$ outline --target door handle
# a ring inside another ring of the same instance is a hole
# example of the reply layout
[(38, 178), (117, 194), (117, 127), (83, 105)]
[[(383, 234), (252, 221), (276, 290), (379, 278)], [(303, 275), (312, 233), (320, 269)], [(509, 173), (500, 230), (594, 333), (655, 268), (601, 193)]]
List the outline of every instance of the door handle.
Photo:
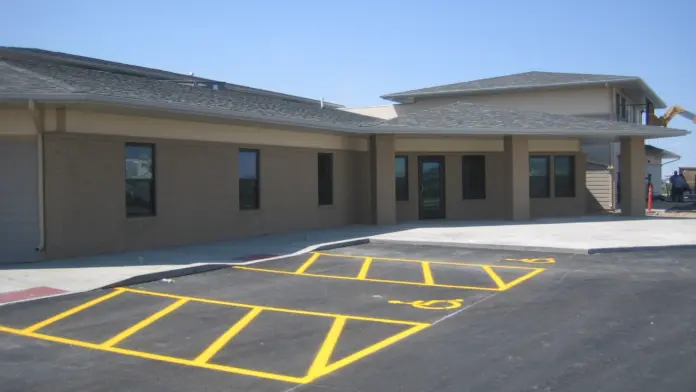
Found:
[(420, 193), (422, 196), (424, 189), (424, 188), (421, 184), (420, 189)]

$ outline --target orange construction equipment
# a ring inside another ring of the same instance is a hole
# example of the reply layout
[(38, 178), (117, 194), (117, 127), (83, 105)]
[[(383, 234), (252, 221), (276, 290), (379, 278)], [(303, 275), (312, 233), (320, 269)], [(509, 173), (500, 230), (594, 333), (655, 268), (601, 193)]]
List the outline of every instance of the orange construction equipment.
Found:
[(648, 121), (647, 125), (661, 126), (666, 127), (671, 120), (678, 115), (686, 118), (696, 124), (696, 115), (692, 112), (686, 110), (677, 105), (673, 105), (666, 111), (664, 115), (659, 117), (655, 116), (653, 107), (649, 107), (648, 117)]

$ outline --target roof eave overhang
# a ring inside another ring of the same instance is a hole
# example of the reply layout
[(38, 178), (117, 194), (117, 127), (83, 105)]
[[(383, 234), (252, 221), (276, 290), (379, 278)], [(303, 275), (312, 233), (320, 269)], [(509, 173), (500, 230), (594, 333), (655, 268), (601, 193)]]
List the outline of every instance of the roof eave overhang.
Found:
[(38, 103), (67, 104), (76, 103), (89, 103), (110, 105), (127, 108), (142, 109), (210, 117), (221, 119), (252, 122), (264, 124), (286, 126), (300, 126), (305, 128), (353, 133), (360, 132), (357, 127), (314, 121), (306, 121), (236, 112), (232, 110), (195, 107), (173, 103), (156, 102), (94, 94), (71, 93), (67, 94), (0, 94), (0, 102), (27, 101), (32, 100)]
[(418, 92), (408, 93), (410, 92), (387, 94), (379, 98), (399, 103), (412, 103), (419, 98), (443, 97), (456, 95), (463, 96), (470, 96), (491, 94), (507, 92), (520, 92), (538, 90), (542, 90), (570, 88), (576, 88), (607, 85), (623, 83), (637, 83), (653, 103), (656, 109), (663, 109), (667, 107), (665, 103), (642, 79), (633, 77), (624, 79), (604, 80), (587, 82), (565, 83), (561, 83), (527, 86), (505, 87), (490, 88), (473, 90), (452, 90), (448, 91)]
[[(642, 130), (581, 129), (564, 129), (560, 130), (548, 129), (519, 129), (507, 128), (503, 129), (479, 128), (462, 128), (458, 129), (446, 128), (431, 128), (396, 126), (383, 125), (378, 127), (373, 127), (373, 133), (401, 135), (407, 135), (420, 134), (434, 136), (491, 136), (495, 135), (499, 136), (514, 135), (534, 137), (604, 139), (611, 140), (626, 137), (642, 137), (649, 139), (684, 136), (691, 133), (684, 130), (660, 128), (655, 130), (650, 129)], [(369, 127), (362, 127), (367, 131), (371, 128)]]
[(646, 129), (626, 130), (595, 129), (591, 130), (581, 128), (556, 130), (552, 129), (472, 128), (443, 128), (400, 126), (389, 125), (381, 123), (366, 125), (346, 125), (314, 121), (307, 121), (237, 112), (232, 110), (195, 107), (173, 103), (156, 102), (127, 98), (81, 93), (59, 94), (21, 94), (0, 94), (0, 102), (33, 101), (37, 103), (56, 104), (85, 103), (95, 103), (130, 108), (144, 109), (212, 117), (219, 119), (223, 119), (252, 122), (271, 125), (292, 126), (329, 131), (334, 131), (353, 134), (380, 134), (411, 135), (422, 134), (430, 136), (494, 136), (515, 135), (537, 137), (579, 138), (612, 139), (631, 136), (641, 136), (647, 139), (673, 137), (688, 135), (689, 131), (658, 127), (645, 126)]

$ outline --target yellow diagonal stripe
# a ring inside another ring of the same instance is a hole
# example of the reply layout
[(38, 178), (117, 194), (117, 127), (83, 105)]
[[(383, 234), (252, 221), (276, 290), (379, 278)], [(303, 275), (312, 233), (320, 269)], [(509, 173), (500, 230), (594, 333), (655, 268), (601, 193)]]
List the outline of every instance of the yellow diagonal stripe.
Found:
[(299, 273), (297, 274), (304, 273), (320, 256), (320, 254), (316, 253), (314, 253), (306, 262), (295, 271), (295, 273)]
[(214, 370), (263, 378), (292, 383), (304, 384), (308, 382), (307, 377), (298, 377), (256, 370), (223, 365), (202, 363), (204, 364), (195, 363), (191, 360), (163, 355), (132, 350), (116, 347), (104, 347), (97, 344), (71, 339), (31, 332), (0, 326), (0, 332), (5, 332), (27, 337), (91, 349), (98, 350), (147, 359)]
[(311, 382), (324, 375), (331, 373), (369, 355), (374, 353), (407, 337), (428, 327), (428, 324), (420, 324), (412, 327), (380, 342), (366, 348), (324, 367), (315, 373), (309, 373), (305, 379), (306, 382)]
[(336, 317), (325, 339), (312, 364), (307, 374), (307, 377), (316, 377), (323, 374), (345, 325), (346, 321), (346, 317)]
[(507, 285), (502, 279), (490, 266), (486, 265), (481, 265), (482, 269), (489, 275), (496, 284), (499, 289), (504, 290), (507, 288)]
[(362, 265), (358, 275), (357, 278), (362, 280), (366, 278), (373, 259), (372, 257), (366, 257)]
[(264, 309), (261, 308), (253, 308), (241, 319), (222, 335), (202, 353), (194, 360), (194, 363), (201, 364), (207, 362), (220, 350), (235, 336), (245, 328)]
[(60, 320), (75, 314), (90, 307), (114, 297), (124, 292), (124, 290), (120, 289), (116, 289), (116, 290), (90, 301), (78, 306), (72, 308), (66, 311), (42, 321), (32, 325), (28, 327), (23, 330), (25, 332), (35, 332), (41, 328), (42, 328)]
[(432, 285), (435, 283), (433, 278), (432, 273), (429, 262), (421, 262), (423, 272), (424, 282), (427, 285)]
[(140, 330), (150, 325), (159, 319), (177, 309), (186, 303), (189, 299), (180, 299), (161, 310), (144, 319), (111, 338), (101, 344), (104, 347), (111, 347), (131, 336)]

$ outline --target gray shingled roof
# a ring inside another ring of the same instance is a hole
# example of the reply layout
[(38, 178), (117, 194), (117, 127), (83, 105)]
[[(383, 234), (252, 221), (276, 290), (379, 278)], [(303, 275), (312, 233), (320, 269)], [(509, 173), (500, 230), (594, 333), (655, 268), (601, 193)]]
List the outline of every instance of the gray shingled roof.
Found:
[(383, 95), (381, 98), (397, 102), (405, 102), (410, 99), (425, 96), (448, 95), (456, 94), (461, 96), (468, 95), (504, 91), (563, 87), (597, 85), (607, 83), (634, 83), (639, 84), (641, 88), (652, 94), (658, 106), (664, 106), (663, 102), (639, 77), (631, 76), (549, 72), (532, 71), (528, 72), (456, 83), (411, 90)]
[(456, 133), (465, 129), (489, 130), (490, 133), (504, 133), (513, 130), (527, 131), (531, 134), (537, 133), (544, 134), (551, 132), (558, 135), (565, 135), (569, 136), (580, 132), (601, 134), (606, 131), (639, 135), (663, 132), (667, 136), (680, 130), (673, 129), (597, 119), (575, 116), (562, 115), (523, 110), (516, 110), (495, 106), (476, 104), (464, 102), (454, 103), (411, 113), (406, 115), (383, 121), (382, 124), (393, 128), (432, 130), (438, 129), (443, 133)]
[[(224, 82), (202, 77), (128, 64), (66, 53), (33, 48), (9, 47), (0, 46), (0, 57), (9, 59), (22, 60), (31, 60), (40, 62), (66, 65), (75, 67), (148, 78), (167, 80), (195, 81), (205, 83), (216, 83), (222, 88), (243, 92), (248, 92), (268, 95), (308, 103), (320, 103), (315, 99), (303, 97)], [(326, 106), (343, 107), (338, 104), (325, 102)]]
[(682, 157), (680, 155), (668, 150), (663, 149), (650, 145), (646, 144), (645, 148), (647, 154), (658, 155), (663, 159), (674, 159)]
[(670, 129), (532, 112), (517, 111), (481, 105), (459, 103), (426, 110), (388, 121), (327, 107), (322, 108), (317, 102), (304, 102), (257, 92), (252, 89), (214, 89), (208, 84), (200, 86), (168, 80), (156, 79), (44, 61), (3, 58), (0, 54), (0, 102), (32, 99), (41, 102), (73, 103), (88, 102), (209, 116), (227, 119), (246, 120), (264, 123), (300, 126), (304, 128), (363, 134), (500, 135), (506, 134), (614, 137), (618, 135), (642, 135), (648, 137), (680, 136), (689, 132)]
[[(252, 89), (241, 91), (226, 89), (213, 90), (209, 85), (195, 87), (188, 84), (75, 67), (47, 62), (5, 59), (0, 61), (0, 70), (10, 69), (15, 71), (7, 76), (3, 70), (4, 85), (11, 86), (16, 90), (26, 86), (27, 90), (35, 93), (54, 94), (61, 92), (74, 95), (76, 99), (80, 95), (138, 101), (144, 105), (165, 104), (186, 106), (194, 108), (227, 111), (229, 116), (237, 115), (242, 118), (246, 115), (259, 116), (289, 121), (298, 120), (325, 126), (336, 125), (355, 125), (363, 123), (375, 123), (375, 118), (327, 107), (322, 109), (318, 102), (305, 103), (256, 92)], [(56, 85), (69, 86), (69, 90), (57, 91)], [(43, 89), (37, 80), (44, 80)]]

